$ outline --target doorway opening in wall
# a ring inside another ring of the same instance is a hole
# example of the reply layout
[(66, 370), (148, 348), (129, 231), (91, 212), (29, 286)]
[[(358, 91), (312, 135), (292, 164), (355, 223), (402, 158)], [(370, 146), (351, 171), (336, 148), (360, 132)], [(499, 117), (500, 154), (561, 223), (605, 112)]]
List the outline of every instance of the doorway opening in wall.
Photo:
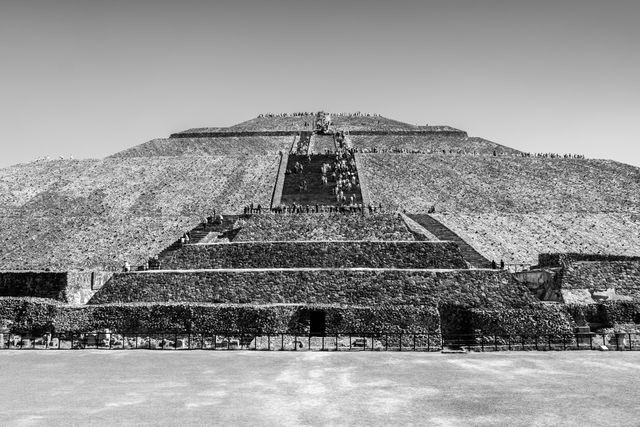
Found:
[(324, 336), (326, 329), (326, 313), (323, 311), (315, 310), (310, 312), (310, 334), (313, 336)]

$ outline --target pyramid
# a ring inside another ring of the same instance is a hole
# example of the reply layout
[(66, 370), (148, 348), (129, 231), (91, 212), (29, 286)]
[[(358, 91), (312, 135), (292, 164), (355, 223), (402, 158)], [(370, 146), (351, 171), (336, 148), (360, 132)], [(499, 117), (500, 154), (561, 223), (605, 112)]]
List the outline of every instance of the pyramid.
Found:
[(640, 292), (640, 168), (608, 160), (588, 159), (576, 154), (526, 153), (448, 126), (416, 126), (373, 114), (315, 113), (265, 114), (234, 126), (189, 129), (135, 146), (100, 160), (41, 160), (0, 169), (0, 217), (4, 223), (0, 231), (0, 320), (16, 331), (144, 330), (148, 332), (221, 330), (329, 334), (347, 332), (429, 334), (436, 349), (449, 337), (475, 334), (568, 336), (577, 325), (636, 327)]

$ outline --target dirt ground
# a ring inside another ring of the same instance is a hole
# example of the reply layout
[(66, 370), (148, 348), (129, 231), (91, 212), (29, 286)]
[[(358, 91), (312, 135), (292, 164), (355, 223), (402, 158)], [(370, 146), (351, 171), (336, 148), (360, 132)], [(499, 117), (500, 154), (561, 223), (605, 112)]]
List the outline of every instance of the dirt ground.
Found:
[(118, 425), (122, 424), (171, 425), (229, 424), (234, 425), (434, 425), (640, 425), (640, 352), (508, 352), (477, 354), (404, 353), (378, 352), (335, 353), (307, 352), (113, 351), (0, 351), (0, 408), (2, 425)]

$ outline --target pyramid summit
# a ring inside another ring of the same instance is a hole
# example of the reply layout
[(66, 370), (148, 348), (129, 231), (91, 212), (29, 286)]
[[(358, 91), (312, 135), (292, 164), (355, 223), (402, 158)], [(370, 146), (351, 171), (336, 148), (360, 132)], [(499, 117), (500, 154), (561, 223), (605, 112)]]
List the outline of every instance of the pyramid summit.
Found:
[[(466, 333), (475, 329), (497, 333), (530, 328), (538, 333), (567, 334), (579, 323), (599, 323), (568, 309), (572, 303), (584, 307), (625, 303), (638, 310), (640, 267), (640, 168), (608, 160), (588, 159), (578, 154), (523, 152), (449, 126), (414, 125), (368, 113), (301, 112), (289, 114), (264, 114), (233, 126), (193, 128), (149, 141), (101, 159), (75, 160), (41, 160), (0, 169), (0, 240), (0, 294), (3, 306), (0, 317), (18, 329), (27, 324), (16, 313), (16, 304), (45, 304), (53, 314), (36, 319), (44, 325), (54, 325), (58, 316), (98, 309), (124, 303), (121, 314), (104, 315), (94, 322), (72, 321), (65, 328), (86, 329), (136, 327), (160, 330), (150, 314), (144, 326), (131, 320), (135, 310), (165, 310), (177, 329), (196, 328), (195, 314), (179, 315), (177, 310), (195, 306), (207, 313), (203, 318), (228, 328), (264, 328), (263, 323), (240, 324), (237, 315), (262, 310), (281, 328), (315, 328), (310, 316), (322, 316), (322, 331), (363, 327), (371, 318), (378, 328), (443, 334)], [(606, 325), (635, 323), (634, 316), (623, 319), (608, 318)], [(512, 313), (520, 323), (510, 323), (504, 313)]]

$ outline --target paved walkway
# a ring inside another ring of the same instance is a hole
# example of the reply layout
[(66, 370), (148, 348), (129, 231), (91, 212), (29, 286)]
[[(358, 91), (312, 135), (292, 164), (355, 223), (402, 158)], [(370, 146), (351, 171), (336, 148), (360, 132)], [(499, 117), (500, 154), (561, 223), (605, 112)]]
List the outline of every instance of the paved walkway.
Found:
[(185, 351), (181, 352), (127, 351), (0, 351), (0, 409), (4, 425), (178, 424), (183, 425), (221, 424), (244, 425), (387, 425), (391, 424), (458, 425), (640, 425), (640, 352), (536, 352), (479, 354), (371, 353), (286, 353)]

